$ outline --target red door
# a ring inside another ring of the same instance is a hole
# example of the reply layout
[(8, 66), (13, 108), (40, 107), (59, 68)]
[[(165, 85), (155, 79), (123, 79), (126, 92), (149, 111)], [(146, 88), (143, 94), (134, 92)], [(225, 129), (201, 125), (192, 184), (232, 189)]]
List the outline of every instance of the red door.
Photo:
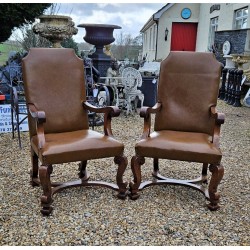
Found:
[(171, 49), (169, 50), (176, 51), (195, 51), (196, 46), (197, 28), (197, 23), (172, 23), (171, 45)]

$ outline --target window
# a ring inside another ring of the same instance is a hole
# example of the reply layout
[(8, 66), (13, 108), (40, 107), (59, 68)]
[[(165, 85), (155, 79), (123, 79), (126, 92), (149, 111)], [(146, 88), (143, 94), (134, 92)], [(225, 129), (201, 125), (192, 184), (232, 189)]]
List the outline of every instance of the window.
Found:
[(216, 18), (212, 18), (210, 21), (209, 37), (208, 45), (208, 49), (210, 50), (212, 49), (212, 45), (214, 44), (215, 31), (217, 31), (218, 27), (218, 17), (214, 17)]
[(149, 42), (149, 48), (151, 51), (152, 47), (152, 28), (150, 28)]
[(148, 42), (147, 39), (147, 33), (145, 31), (144, 36), (144, 40), (143, 44), (145, 45), (145, 50), (147, 51), (148, 46), (147, 43)]
[(156, 25), (155, 25), (151, 27), (149, 31), (149, 50), (155, 50), (156, 48)]
[(248, 8), (244, 8), (242, 9), (236, 10), (235, 13), (235, 17), (234, 28), (237, 29), (243, 29), (247, 27), (247, 22), (248, 12)]
[(156, 25), (154, 25), (153, 32), (153, 50), (157, 49), (156, 48)]

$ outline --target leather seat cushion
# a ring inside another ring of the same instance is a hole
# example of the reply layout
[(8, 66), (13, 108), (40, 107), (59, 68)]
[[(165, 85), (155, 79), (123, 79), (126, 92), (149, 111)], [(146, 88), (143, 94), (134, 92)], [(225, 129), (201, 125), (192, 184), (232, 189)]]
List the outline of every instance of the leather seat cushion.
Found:
[(38, 150), (38, 139), (36, 135), (31, 138), (31, 143), (32, 147), (38, 156), (43, 165), (44, 164), (50, 164), (63, 163), (77, 161), (81, 161), (93, 159), (111, 157), (118, 156), (123, 154), (124, 146), (122, 143), (109, 136), (106, 136), (102, 134), (92, 130), (80, 130), (71, 132), (57, 133), (45, 134), (45, 140), (46, 142), (42, 150)]
[(185, 132), (178, 131), (160, 130), (162, 131), (152, 132), (149, 138), (140, 140), (135, 147), (136, 154), (145, 157), (158, 158), (174, 160), (188, 161), (192, 162), (213, 163), (219, 163), (222, 157), (221, 151), (214, 146), (211, 142), (211, 136), (203, 133)]

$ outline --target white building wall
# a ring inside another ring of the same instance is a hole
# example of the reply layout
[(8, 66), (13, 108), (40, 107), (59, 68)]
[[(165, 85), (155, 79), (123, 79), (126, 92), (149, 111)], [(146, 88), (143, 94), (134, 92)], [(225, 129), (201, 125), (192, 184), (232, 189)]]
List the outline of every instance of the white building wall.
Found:
[(153, 23), (144, 33), (143, 50), (143, 56), (146, 56), (146, 60), (149, 61), (154, 61), (155, 59), (156, 46), (157, 34), (157, 27), (156, 23)]
[(203, 51), (208, 51), (208, 43), (209, 35), (210, 19), (211, 19), (215, 17), (219, 17), (218, 20), (218, 31), (229, 30), (235, 29), (234, 28), (234, 11), (248, 6), (249, 11), (248, 15), (248, 19), (247, 28), (250, 28), (250, 4), (242, 3), (237, 4), (235, 3), (220, 3), (220, 10), (214, 10), (211, 14), (210, 11), (210, 7), (215, 4), (214, 3), (210, 4), (209, 3), (204, 4), (206, 3), (200, 5), (200, 15), (198, 28), (197, 37), (196, 51), (202, 52)]
[(248, 7), (248, 17), (247, 28), (250, 28), (250, 4), (244, 3), (224, 3), (219, 5), (221, 5), (219, 20), (218, 27), (218, 31), (229, 30), (235, 29), (234, 28), (233, 24), (234, 20), (234, 14), (235, 10), (242, 9), (240, 8)]
[[(220, 10), (215, 10), (210, 14), (210, 7), (216, 3), (176, 3), (163, 13), (159, 20), (158, 26), (157, 47), (157, 52), (155, 47), (150, 49), (150, 28), (156, 24), (151, 21), (152, 24), (148, 28), (144, 33), (148, 34), (147, 35), (147, 40), (144, 40), (143, 47), (143, 55), (147, 55), (147, 61), (152, 61), (156, 60), (160, 61), (166, 58), (170, 51), (171, 41), (172, 26), (172, 22), (193, 22), (198, 23), (197, 31), (196, 50), (200, 52), (208, 51), (208, 45), (210, 22), (210, 18), (218, 17), (218, 31), (229, 30), (234, 29), (234, 16), (235, 10), (242, 9), (240, 8), (248, 7), (248, 17), (247, 28), (250, 29), (250, 3), (219, 3), (220, 7)], [(184, 7), (191, 8), (192, 14), (190, 18), (186, 20), (181, 17), (181, 11)], [(167, 28), (169, 32), (167, 41), (165, 41), (165, 29)], [(250, 40), (250, 32), (248, 32), (248, 39), (246, 40)], [(250, 47), (250, 41), (249, 43), (249, 49)]]
[(215, 10), (212, 14), (212, 17), (210, 14), (210, 7), (214, 4), (201, 4), (200, 7), (200, 15), (198, 27), (197, 32), (196, 51), (201, 52), (208, 51), (208, 46), (209, 32), (210, 22), (210, 18), (213, 18), (219, 15), (219, 11)]
[[(156, 55), (157, 60), (162, 60), (166, 58), (170, 51), (171, 42), (172, 26), (172, 22), (189, 22), (198, 23), (199, 19), (199, 14), (200, 4), (198, 3), (181, 3), (179, 4), (175, 4), (164, 13), (161, 17), (159, 21), (159, 25), (158, 30), (159, 30), (158, 37), (158, 42), (157, 57)], [(192, 12), (191, 16), (190, 18), (186, 20), (181, 17), (181, 10), (186, 7), (189, 8)], [(167, 28), (169, 32), (167, 41), (165, 41), (165, 29)]]

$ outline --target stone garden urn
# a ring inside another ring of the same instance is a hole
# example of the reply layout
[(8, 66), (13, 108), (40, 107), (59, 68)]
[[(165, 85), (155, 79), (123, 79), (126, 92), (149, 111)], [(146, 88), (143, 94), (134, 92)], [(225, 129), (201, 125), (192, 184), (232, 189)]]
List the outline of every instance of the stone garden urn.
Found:
[(43, 16), (39, 16), (40, 22), (33, 26), (33, 30), (35, 34), (38, 34), (43, 37), (49, 40), (53, 44), (53, 48), (61, 48), (61, 42), (65, 39), (69, 38), (78, 33), (78, 29), (74, 27), (74, 22), (73, 22), (71, 17), (67, 16), (57, 15), (41, 15)]
[(86, 32), (85, 36), (83, 38), (86, 42), (95, 46), (96, 51), (91, 55), (88, 56), (93, 60), (93, 64), (98, 70), (100, 74), (100, 76), (106, 76), (107, 69), (110, 67), (111, 59), (111, 57), (105, 54), (103, 50), (105, 45), (108, 45), (115, 41), (115, 37), (114, 39), (113, 34), (114, 29), (121, 29), (121, 27), (116, 25), (102, 24), (79, 24), (77, 27), (85, 28)]

